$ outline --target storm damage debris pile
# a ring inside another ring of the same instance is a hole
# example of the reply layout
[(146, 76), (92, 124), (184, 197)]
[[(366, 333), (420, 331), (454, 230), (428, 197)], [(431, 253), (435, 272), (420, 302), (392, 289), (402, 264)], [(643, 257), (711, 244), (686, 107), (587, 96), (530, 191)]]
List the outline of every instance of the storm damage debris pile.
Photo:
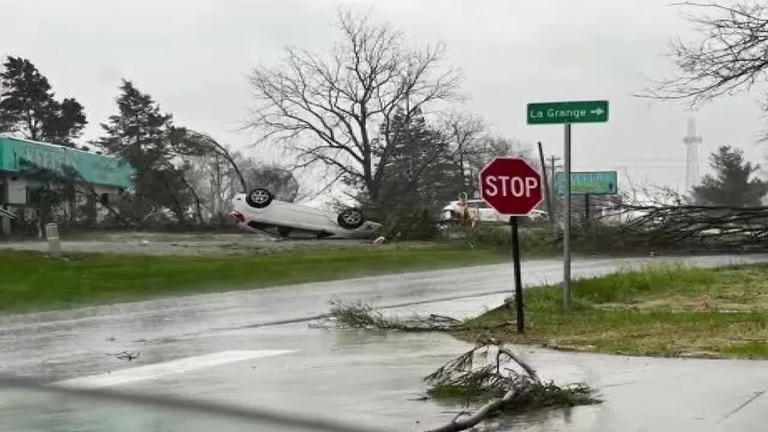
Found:
[(582, 405), (599, 403), (592, 389), (583, 384), (574, 384), (562, 387), (550, 382), (545, 382), (540, 379), (533, 368), (511, 351), (492, 339), (479, 342), (475, 347), (447, 363), (424, 379), (431, 387), (427, 392), (432, 398), (463, 403), (485, 403), (474, 411), (462, 411), (451, 422), (428, 432), (451, 432), (469, 429), (487, 418), (504, 413), (512, 413), (548, 407), (558, 407)]
[(413, 332), (428, 331), (445, 331), (458, 330), (463, 326), (461, 321), (447, 316), (432, 314), (425, 316), (416, 316), (405, 318), (385, 317), (381, 311), (375, 309), (371, 306), (363, 303), (347, 304), (340, 302), (331, 302), (331, 308), (329, 316), (337, 327), (353, 329), (368, 329), (409, 331)]
[(686, 247), (693, 250), (716, 251), (751, 251), (756, 252), (765, 251), (768, 237), (768, 207), (740, 207), (693, 205), (665, 205), (661, 204), (641, 205), (619, 204), (605, 210), (604, 218), (623, 218), (628, 220), (619, 227), (623, 242), (643, 243), (656, 247)]
[[(449, 423), (427, 432), (449, 432), (466, 430), (493, 416), (551, 407), (566, 407), (599, 403), (599, 399), (595, 397), (593, 389), (583, 384), (574, 384), (563, 386), (541, 380), (534, 369), (508, 348), (493, 338), (484, 338), (476, 343), (475, 347), (443, 365), (424, 379), (430, 386), (427, 392), (430, 398), (463, 405), (482, 404), (474, 412), (463, 410)], [(454, 318), (435, 314), (424, 317), (397, 318), (384, 316), (380, 311), (364, 303), (347, 304), (335, 301), (331, 303), (331, 312), (325, 317), (326, 325), (347, 329), (454, 332), (464, 329), (464, 323)]]

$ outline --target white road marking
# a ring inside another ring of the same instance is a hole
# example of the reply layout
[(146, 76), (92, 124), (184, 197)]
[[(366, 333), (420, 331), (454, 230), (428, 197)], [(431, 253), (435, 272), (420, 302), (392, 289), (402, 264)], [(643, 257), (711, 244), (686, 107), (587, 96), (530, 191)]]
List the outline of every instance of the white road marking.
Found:
[(203, 368), (259, 358), (276, 356), (293, 353), (298, 350), (259, 350), (257, 351), (225, 351), (198, 356), (188, 357), (165, 362), (131, 368), (123, 369), (111, 372), (59, 381), (52, 384), (58, 386), (82, 388), (96, 388), (131, 383), (137, 381), (160, 378), (167, 375), (183, 373)]

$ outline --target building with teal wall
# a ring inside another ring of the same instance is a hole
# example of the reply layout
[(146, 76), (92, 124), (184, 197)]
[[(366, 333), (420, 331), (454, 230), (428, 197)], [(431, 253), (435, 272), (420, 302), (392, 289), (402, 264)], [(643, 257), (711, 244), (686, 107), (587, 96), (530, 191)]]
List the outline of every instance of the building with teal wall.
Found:
[[(90, 198), (105, 202), (116, 200), (126, 191), (132, 188), (135, 171), (127, 162), (115, 157), (62, 146), (5, 136), (0, 136), (0, 207), (12, 212), (24, 212), (30, 207), (30, 191), (52, 177), (65, 180), (79, 186), (81, 193), (72, 198), (72, 202), (68, 203), (70, 211), (74, 211), (78, 205), (86, 203)], [(5, 226), (3, 231), (9, 230)]]

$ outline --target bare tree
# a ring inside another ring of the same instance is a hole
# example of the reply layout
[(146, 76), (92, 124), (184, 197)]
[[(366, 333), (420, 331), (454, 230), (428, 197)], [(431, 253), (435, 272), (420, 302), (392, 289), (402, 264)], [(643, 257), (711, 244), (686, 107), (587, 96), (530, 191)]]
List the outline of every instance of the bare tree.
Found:
[(459, 174), (461, 192), (468, 192), (474, 189), (475, 178), (471, 168), (483, 152), (483, 136), (486, 131), (486, 126), (478, 116), (464, 113), (452, 112), (442, 118), (439, 127), (445, 139), (449, 142), (451, 149), (449, 158), (453, 161)]
[(728, 6), (710, 2), (686, 2), (677, 4), (702, 12), (698, 14), (685, 13), (687, 17), (697, 28), (702, 37), (698, 41), (687, 43), (680, 40), (672, 44), (672, 55), (679, 70), (679, 76), (674, 78), (657, 82), (641, 96), (665, 99), (687, 100), (694, 106), (721, 96), (748, 90), (765, 81), (768, 64), (768, 5), (762, 0), (753, 0)]
[(460, 77), (456, 70), (444, 67), (444, 47), (440, 44), (412, 50), (405, 45), (402, 34), (388, 25), (372, 23), (365, 17), (355, 16), (348, 12), (339, 12), (338, 22), (342, 37), (327, 58), (298, 48), (287, 48), (284, 62), (277, 68), (257, 67), (249, 77), (257, 103), (251, 126), (260, 132), (261, 141), (269, 141), (296, 155), (295, 169), (319, 164), (330, 168), (332, 181), (341, 180), (363, 192), (372, 203), (378, 200), (382, 182), (387, 175), (388, 161), (399, 132), (392, 120), (399, 110), (407, 120), (436, 102), (455, 99)]
[[(229, 163), (236, 174), (241, 186), (243, 194), (247, 192), (247, 184), (243, 175), (233, 155), (228, 148), (220, 143), (208, 134), (188, 129), (180, 129), (181, 133), (178, 136), (182, 137), (178, 142), (186, 145), (177, 147), (177, 151), (181, 154), (190, 155), (214, 154), (219, 156)], [(184, 149), (179, 151), (179, 147)]]

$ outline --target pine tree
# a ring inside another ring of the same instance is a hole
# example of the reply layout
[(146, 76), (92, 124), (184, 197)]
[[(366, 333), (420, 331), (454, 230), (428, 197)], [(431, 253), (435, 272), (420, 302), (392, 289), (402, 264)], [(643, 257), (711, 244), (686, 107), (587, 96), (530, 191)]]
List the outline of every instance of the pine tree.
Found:
[(101, 123), (102, 127), (107, 134), (96, 142), (109, 153), (120, 156), (129, 162), (137, 171), (142, 172), (158, 168), (170, 152), (169, 143), (169, 137), (172, 130), (172, 115), (163, 113), (150, 95), (141, 93), (131, 81), (123, 80), (120, 88), (121, 94), (117, 99), (118, 113), (109, 117), (107, 123)]
[(743, 151), (729, 146), (722, 146), (710, 156), (710, 165), (715, 171), (715, 175), (706, 175), (699, 186), (693, 188), (694, 199), (698, 204), (736, 207), (757, 206), (761, 205), (762, 199), (768, 192), (768, 183), (756, 178), (749, 179), (759, 169), (759, 165), (744, 161)]
[(15, 133), (19, 133), (29, 139), (48, 142), (73, 147), (73, 139), (78, 138), (87, 122), (82, 105), (72, 98), (57, 101), (48, 81), (28, 59), (8, 56), (4, 64), (0, 77), (0, 131)]
[(173, 166), (173, 160), (176, 155), (172, 144), (175, 131), (172, 121), (172, 116), (161, 112), (160, 108), (150, 95), (142, 93), (129, 81), (124, 79), (120, 87), (121, 94), (117, 99), (118, 113), (109, 117), (108, 121), (101, 125), (106, 135), (95, 142), (109, 153), (119, 156), (129, 162), (137, 172), (134, 181), (135, 190), (132, 198), (130, 211), (136, 219), (145, 220), (149, 215), (157, 214), (164, 208), (172, 211), (179, 223), (183, 223), (191, 202), (191, 198), (184, 177), (184, 171)]
[(402, 111), (394, 115), (390, 130), (392, 147), (386, 162), (388, 175), (381, 187), (382, 204), (386, 206), (421, 206), (428, 207), (452, 197), (456, 192), (458, 177), (448, 158), (449, 147), (438, 131), (431, 129), (422, 114), (418, 112), (407, 118)]

